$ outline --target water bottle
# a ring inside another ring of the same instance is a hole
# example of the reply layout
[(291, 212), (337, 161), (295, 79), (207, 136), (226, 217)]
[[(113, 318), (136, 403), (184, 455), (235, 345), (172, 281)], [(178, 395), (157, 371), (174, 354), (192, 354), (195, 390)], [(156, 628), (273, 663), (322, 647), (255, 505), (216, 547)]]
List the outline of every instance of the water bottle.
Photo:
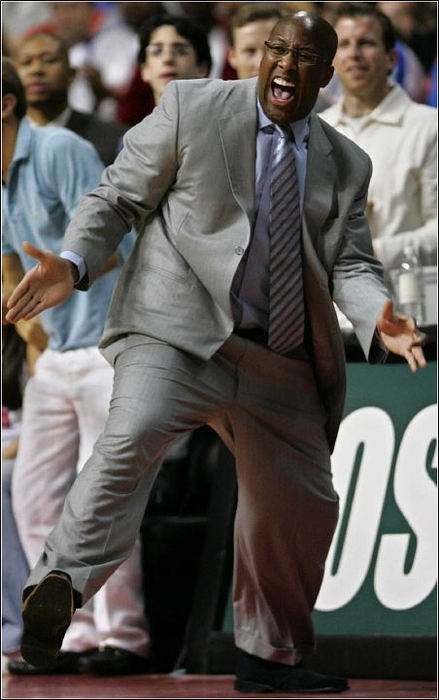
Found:
[(397, 289), (398, 303), (399, 309), (403, 314), (414, 317), (419, 325), (424, 321), (424, 302), (423, 279), (422, 268), (419, 262), (419, 258), (416, 246), (413, 244), (407, 244), (403, 250), (403, 256), (399, 270)]

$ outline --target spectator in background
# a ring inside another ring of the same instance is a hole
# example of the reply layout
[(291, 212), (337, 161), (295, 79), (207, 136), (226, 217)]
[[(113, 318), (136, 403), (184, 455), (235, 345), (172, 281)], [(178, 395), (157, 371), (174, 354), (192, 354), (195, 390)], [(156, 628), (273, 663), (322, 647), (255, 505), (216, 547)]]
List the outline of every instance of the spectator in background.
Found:
[(368, 215), (375, 253), (388, 270), (399, 263), (403, 248), (410, 243), (417, 244), (423, 264), (430, 264), (435, 259), (437, 230), (436, 166), (437, 114), (436, 109), (414, 103), (399, 85), (392, 85), (389, 79), (397, 59), (395, 48), (395, 33), (391, 21), (370, 3), (341, 3), (332, 21), (339, 41), (334, 65), (343, 87), (343, 95), (339, 102), (321, 114), (322, 118), (354, 141), (366, 151), (372, 159), (373, 167), (368, 199)]
[(394, 27), (399, 39), (413, 50), (420, 62), (425, 73), (429, 74), (437, 51), (437, 2), (397, 2), (377, 2), (377, 8), (389, 17)]
[(229, 20), (228, 41), (229, 39), (228, 60), (229, 64), (234, 68), (238, 79), (244, 79), (254, 77), (258, 75), (259, 66), (265, 49), (264, 42), (269, 36), (274, 26), (280, 18), (287, 14), (286, 10), (276, 3), (247, 3), (239, 6), (231, 15)]
[(194, 22), (188, 18), (161, 14), (153, 17), (143, 25), (140, 36), (140, 46), (138, 56), (142, 79), (150, 85), (153, 92), (155, 104), (159, 103), (164, 90), (168, 83), (176, 79), (191, 79), (207, 77), (211, 67), (211, 59), (209, 46), (204, 31)]
[(226, 12), (222, 13), (222, 7), (223, 3), (213, 2), (192, 2), (184, 1), (182, 2), (163, 2), (162, 4), (167, 14), (184, 17), (194, 22), (204, 31), (209, 45), (212, 63), (210, 68), (209, 77), (213, 78), (222, 77), (226, 67), (227, 49), (227, 35), (225, 21), (228, 15), (229, 11), (228, 3), (224, 3)]
[[(396, 51), (396, 60), (392, 70), (391, 79), (395, 83), (400, 84), (413, 100), (417, 102), (423, 102), (425, 95), (425, 84), (426, 76), (422, 65), (418, 57), (410, 47), (400, 38), (396, 38), (394, 47)], [(319, 112), (331, 105), (336, 103), (342, 96), (342, 87), (339, 76), (336, 71), (328, 86), (320, 92), (319, 99), (315, 110)], [(318, 4), (318, 9), (321, 15), (328, 21), (332, 23), (338, 8), (343, 3), (339, 2), (324, 2)]]
[(23, 39), (17, 50), (16, 57), (16, 68), (25, 89), (27, 105), (27, 117), (33, 124), (42, 126), (51, 125), (64, 126), (92, 143), (106, 167), (113, 162), (122, 145), (121, 140), (126, 128), (115, 122), (104, 121), (91, 113), (80, 112), (69, 107), (68, 100), (68, 90), (75, 77), (75, 70), (70, 67), (67, 48), (63, 40), (54, 34), (46, 33), (39, 33)]
[(30, 30), (28, 34), (48, 31), (61, 37), (68, 46), (70, 65), (77, 71), (69, 89), (69, 102), (72, 108), (87, 112), (95, 111), (103, 119), (115, 119), (117, 114), (117, 104), (119, 97), (130, 83), (135, 66), (138, 41), (136, 32), (125, 18), (130, 16), (131, 5), (141, 6), (144, 17), (157, 9), (159, 3), (115, 3), (115, 9), (109, 12), (98, 8), (92, 2), (50, 2), (51, 16), (49, 21)]
[(19, 2), (5, 0), (1, 5), (2, 41), (2, 54), (11, 57), (15, 55), (15, 51), (23, 36), (31, 27), (44, 22), (48, 20), (50, 13), (49, 2)]
[[(14, 513), (22, 545), (30, 566), (38, 559), (45, 538), (59, 516), (69, 487), (91, 452), (93, 443), (102, 430), (107, 416), (114, 372), (97, 349), (114, 284), (120, 271), (113, 258), (103, 271), (95, 289), (86, 294), (78, 292), (58, 308), (41, 314), (42, 323), (49, 337), (48, 347), (37, 361), (34, 378), (26, 386), (23, 403), (23, 415), (18, 452), (13, 471), (12, 493)], [(59, 253), (64, 233), (79, 199), (99, 182), (103, 167), (92, 145), (69, 130), (49, 126), (32, 128), (25, 116), (26, 103), (24, 90), (12, 62), (4, 58), (2, 69), (3, 223), (3, 272), (5, 284), (13, 287), (32, 263), (29, 254), (36, 245)], [(35, 667), (20, 659), (11, 659), (8, 666), (11, 673), (25, 675), (35, 673), (75, 673), (83, 669), (80, 663), (94, 659), (95, 668), (111, 673), (141, 672), (147, 668), (146, 656), (149, 643), (144, 612), (139, 541), (128, 560), (122, 565), (119, 576), (111, 577), (94, 603), (80, 610), (65, 641), (62, 652), (53, 667)]]

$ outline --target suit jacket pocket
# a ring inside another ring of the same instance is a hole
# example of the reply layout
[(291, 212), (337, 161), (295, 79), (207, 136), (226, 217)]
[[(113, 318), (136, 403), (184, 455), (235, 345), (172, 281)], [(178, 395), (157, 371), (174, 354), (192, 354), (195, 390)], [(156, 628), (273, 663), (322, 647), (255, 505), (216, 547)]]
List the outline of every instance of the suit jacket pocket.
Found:
[(144, 263), (142, 266), (142, 271), (149, 271), (172, 280), (175, 280), (181, 282), (186, 282), (188, 276), (187, 271), (185, 275), (181, 272), (177, 273), (173, 271), (162, 268), (158, 266), (152, 265), (148, 263)]

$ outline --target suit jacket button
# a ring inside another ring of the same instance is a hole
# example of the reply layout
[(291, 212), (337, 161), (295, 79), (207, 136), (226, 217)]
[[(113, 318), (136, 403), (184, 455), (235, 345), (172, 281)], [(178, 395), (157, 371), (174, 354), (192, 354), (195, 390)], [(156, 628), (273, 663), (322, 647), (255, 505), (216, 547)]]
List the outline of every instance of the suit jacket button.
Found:
[(245, 249), (240, 246), (237, 246), (235, 249), (235, 254), (239, 255), (243, 255), (243, 254), (245, 251)]

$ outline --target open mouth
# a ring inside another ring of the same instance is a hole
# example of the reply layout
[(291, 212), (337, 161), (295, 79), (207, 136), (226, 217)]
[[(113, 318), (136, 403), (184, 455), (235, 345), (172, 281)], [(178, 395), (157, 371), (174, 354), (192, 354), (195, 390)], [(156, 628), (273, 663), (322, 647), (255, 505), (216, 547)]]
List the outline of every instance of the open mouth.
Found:
[(293, 99), (296, 91), (296, 87), (294, 83), (284, 78), (276, 77), (271, 84), (271, 88), (273, 96), (276, 101), (284, 104), (287, 103)]

